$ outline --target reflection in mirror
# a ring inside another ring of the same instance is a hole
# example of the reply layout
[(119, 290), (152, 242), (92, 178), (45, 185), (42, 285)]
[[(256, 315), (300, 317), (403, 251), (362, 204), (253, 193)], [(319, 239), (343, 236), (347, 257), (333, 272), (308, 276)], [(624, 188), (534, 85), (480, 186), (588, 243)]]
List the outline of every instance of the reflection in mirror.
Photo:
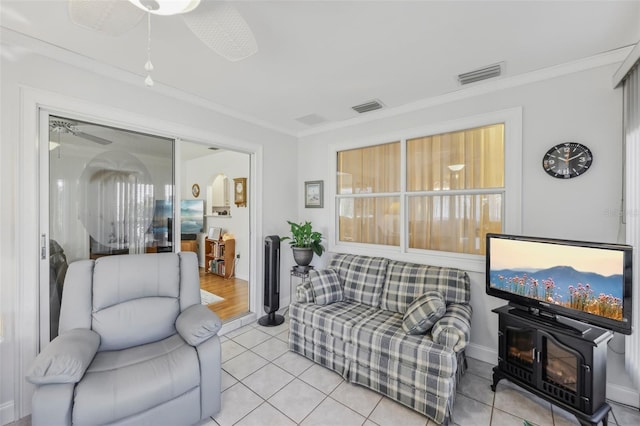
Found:
[(121, 250), (125, 253), (144, 253), (146, 244), (145, 237), (153, 216), (154, 206), (154, 190), (149, 172), (142, 162), (131, 154), (121, 151), (108, 151), (95, 156), (86, 166), (80, 177), (80, 201), (79, 218), (92, 239), (102, 249), (93, 251), (112, 253), (107, 249)]

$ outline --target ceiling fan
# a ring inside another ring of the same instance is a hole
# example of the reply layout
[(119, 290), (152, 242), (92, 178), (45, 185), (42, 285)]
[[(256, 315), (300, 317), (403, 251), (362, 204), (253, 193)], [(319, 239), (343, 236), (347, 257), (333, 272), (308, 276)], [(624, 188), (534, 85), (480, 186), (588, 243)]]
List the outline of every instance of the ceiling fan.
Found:
[[(68, 120), (60, 118), (52, 118), (49, 122), (49, 130), (51, 135), (59, 135), (63, 133), (67, 133), (80, 138), (102, 145), (107, 145), (112, 143), (112, 141), (101, 137), (86, 133), (79, 129), (78, 123)], [(60, 144), (59, 137), (57, 143)]]
[(230, 3), (225, 1), (199, 0), (69, 0), (69, 14), (73, 22), (84, 27), (115, 36), (121, 35), (132, 29), (144, 18), (145, 14), (150, 18), (150, 14), (169, 16), (180, 15), (193, 34), (212, 50), (229, 61), (238, 61), (257, 53), (257, 44), (253, 34), (247, 23), (236, 8)]

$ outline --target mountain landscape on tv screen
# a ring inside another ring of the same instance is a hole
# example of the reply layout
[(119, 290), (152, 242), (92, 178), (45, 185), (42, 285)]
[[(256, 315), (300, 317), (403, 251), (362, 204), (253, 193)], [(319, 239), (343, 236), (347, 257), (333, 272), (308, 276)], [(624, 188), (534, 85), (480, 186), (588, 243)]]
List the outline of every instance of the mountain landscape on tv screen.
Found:
[(570, 266), (555, 266), (555, 267), (539, 270), (525, 269), (506, 269), (495, 271), (491, 270), (491, 282), (492, 286), (505, 289), (502, 285), (499, 285), (499, 276), (507, 277), (524, 276), (535, 279), (541, 284), (545, 280), (549, 278), (553, 279), (557, 293), (567, 293), (569, 286), (576, 288), (578, 284), (589, 285), (592, 290), (594, 295), (597, 296), (601, 293), (619, 298), (623, 297), (623, 278), (622, 274), (617, 274), (609, 276), (605, 276), (591, 272), (581, 272), (576, 270)]
[(513, 268), (490, 271), (490, 283), (492, 287), (501, 289), (519, 295), (599, 315), (617, 319), (622, 318), (623, 274), (618, 274), (607, 276), (591, 272), (580, 272), (570, 266), (556, 266), (551, 268), (541, 269)]

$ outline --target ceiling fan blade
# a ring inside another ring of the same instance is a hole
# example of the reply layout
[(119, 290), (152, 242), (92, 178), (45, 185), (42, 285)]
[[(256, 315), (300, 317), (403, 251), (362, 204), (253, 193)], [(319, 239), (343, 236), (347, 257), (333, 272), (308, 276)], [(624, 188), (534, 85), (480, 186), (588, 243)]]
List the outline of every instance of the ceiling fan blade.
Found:
[(118, 0), (69, 0), (68, 3), (69, 16), (74, 23), (80, 26), (114, 36), (119, 36), (130, 30), (138, 24), (146, 13), (136, 7), (128, 1)]
[(77, 130), (74, 129), (69, 131), (75, 136), (103, 145), (107, 145), (112, 143), (112, 141), (96, 136)]
[(258, 49), (256, 40), (249, 26), (236, 8), (229, 3), (221, 1), (203, 1), (196, 10), (182, 16), (187, 25), (193, 33), (211, 49), (226, 59), (232, 61), (238, 61), (246, 58), (256, 53)]

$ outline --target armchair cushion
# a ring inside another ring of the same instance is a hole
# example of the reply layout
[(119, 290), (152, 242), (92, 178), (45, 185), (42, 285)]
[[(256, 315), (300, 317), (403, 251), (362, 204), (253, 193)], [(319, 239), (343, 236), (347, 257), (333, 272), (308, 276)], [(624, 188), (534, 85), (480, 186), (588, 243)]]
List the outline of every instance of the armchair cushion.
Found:
[(217, 334), (222, 326), (222, 322), (220, 318), (206, 306), (199, 304), (189, 307), (180, 314), (176, 321), (176, 328), (181, 337), (191, 346), (196, 346)]
[(315, 298), (315, 303), (321, 305), (325, 305), (344, 300), (343, 290), (338, 273), (332, 269), (326, 269), (324, 270), (310, 270), (309, 275), (310, 281), (312, 286)]
[(27, 381), (37, 385), (59, 383), (77, 383), (82, 377), (96, 354), (100, 341), (100, 336), (92, 330), (78, 328), (70, 330), (60, 335), (50, 342), (36, 358), (27, 373)]
[(402, 328), (408, 334), (425, 334), (432, 327), (434, 323), (444, 315), (446, 311), (446, 306), (443, 298), (441, 294), (435, 291), (430, 291), (416, 298), (409, 306), (403, 317)]

